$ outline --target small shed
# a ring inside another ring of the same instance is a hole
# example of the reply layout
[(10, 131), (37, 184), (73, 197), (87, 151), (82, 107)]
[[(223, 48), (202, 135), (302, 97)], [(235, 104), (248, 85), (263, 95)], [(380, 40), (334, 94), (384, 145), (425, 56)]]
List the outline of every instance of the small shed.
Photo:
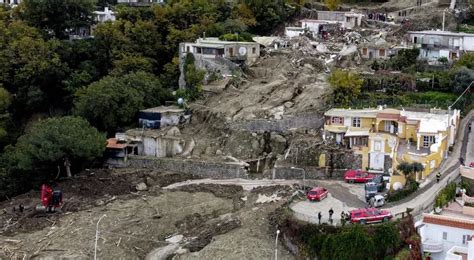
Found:
[(184, 123), (188, 122), (190, 120), (191, 114), (189, 110), (180, 108), (176, 106), (161, 106), (159, 107), (151, 108), (139, 111), (139, 127), (144, 128), (158, 129), (164, 127), (171, 126), (175, 126)]
[(384, 39), (380, 37), (376, 37), (378, 38), (374, 38), (368, 42), (361, 44), (361, 50), (362, 58), (369, 59), (386, 59), (390, 57), (391, 51), (391, 47), (389, 43)]

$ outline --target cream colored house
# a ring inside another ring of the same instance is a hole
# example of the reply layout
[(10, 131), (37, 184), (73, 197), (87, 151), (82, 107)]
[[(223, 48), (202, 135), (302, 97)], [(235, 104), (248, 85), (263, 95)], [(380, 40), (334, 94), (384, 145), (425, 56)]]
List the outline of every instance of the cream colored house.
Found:
[(362, 154), (362, 167), (377, 171), (392, 172), (401, 161), (422, 163), (425, 168), (424, 172), (420, 173), (417, 179), (423, 179), (439, 166), (447, 154), (448, 148), (454, 144), (455, 136), (460, 119), (460, 114), (459, 110), (448, 111), (436, 109), (431, 109), (427, 111), (414, 111), (390, 109), (380, 107), (376, 109), (331, 109), (325, 113), (324, 139), (332, 139), (336, 142), (352, 148), (356, 154)]

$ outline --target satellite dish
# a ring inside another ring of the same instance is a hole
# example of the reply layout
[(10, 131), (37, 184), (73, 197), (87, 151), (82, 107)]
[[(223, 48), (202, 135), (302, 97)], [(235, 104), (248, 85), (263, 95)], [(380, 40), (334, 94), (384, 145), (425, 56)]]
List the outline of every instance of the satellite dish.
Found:
[(246, 55), (247, 51), (246, 47), (240, 47), (239, 50), (239, 54), (242, 56)]

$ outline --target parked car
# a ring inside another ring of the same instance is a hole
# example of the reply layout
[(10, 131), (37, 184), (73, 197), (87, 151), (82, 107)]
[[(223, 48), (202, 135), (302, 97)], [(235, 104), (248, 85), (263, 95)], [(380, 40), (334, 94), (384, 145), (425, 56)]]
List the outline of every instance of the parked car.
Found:
[(366, 201), (370, 201), (369, 200), (380, 192), (384, 191), (386, 187), (385, 188), (386, 184), (384, 180), (382, 175), (376, 175), (373, 179), (366, 183), (365, 184), (365, 195)]
[(327, 197), (328, 193), (328, 191), (326, 188), (320, 187), (313, 187), (307, 194), (307, 196), (308, 200), (313, 201), (320, 201)]
[(469, 167), (474, 168), (474, 162), (471, 162), (469, 166)]
[(364, 171), (358, 170), (348, 170), (344, 175), (344, 179), (346, 182), (353, 183), (365, 183), (371, 181), (375, 176), (375, 175)]
[(391, 213), (387, 211), (376, 209), (378, 208), (363, 208), (365, 209), (360, 209), (352, 210), (350, 213), (350, 222), (353, 223), (358, 223), (362, 224), (380, 222), (384, 222), (388, 221), (393, 217)]
[(374, 195), (369, 201), (370, 206), (376, 208), (381, 207), (385, 204), (385, 200), (384, 196), (380, 195)]

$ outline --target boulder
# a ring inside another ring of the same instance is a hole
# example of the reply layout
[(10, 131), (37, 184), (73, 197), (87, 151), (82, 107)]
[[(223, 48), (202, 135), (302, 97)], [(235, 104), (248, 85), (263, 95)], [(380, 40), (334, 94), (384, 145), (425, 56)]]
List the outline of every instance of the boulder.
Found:
[(148, 190), (148, 186), (143, 182), (139, 183), (136, 185), (136, 190), (139, 191), (144, 191)]

